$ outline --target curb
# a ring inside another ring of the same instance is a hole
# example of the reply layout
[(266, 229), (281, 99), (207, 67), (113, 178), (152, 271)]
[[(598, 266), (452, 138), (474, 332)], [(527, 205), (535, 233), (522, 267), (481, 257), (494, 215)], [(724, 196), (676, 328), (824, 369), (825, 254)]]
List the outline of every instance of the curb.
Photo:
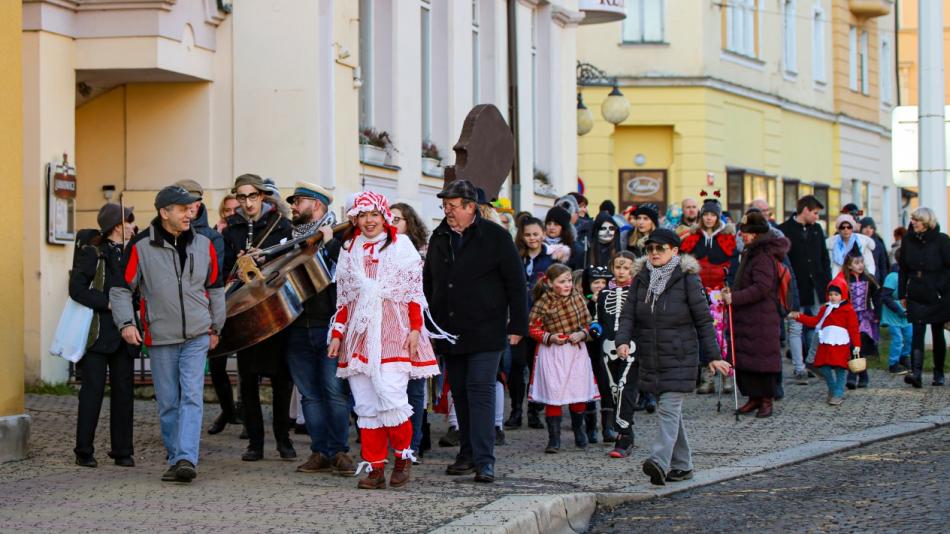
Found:
[(935, 414), (920, 417), (909, 421), (873, 427), (832, 438), (823, 439), (778, 451), (750, 457), (730, 465), (696, 472), (693, 479), (670, 486), (657, 487), (647, 484), (632, 485), (615, 492), (591, 493), (576, 493), (553, 495), (511, 495), (503, 497), (471, 513), (432, 531), (437, 534), (474, 533), (511, 534), (530, 534), (539, 533), (573, 534), (586, 531), (597, 506), (611, 507), (633, 502), (645, 501), (795, 464), (881, 441), (923, 432), (950, 425), (950, 405)]

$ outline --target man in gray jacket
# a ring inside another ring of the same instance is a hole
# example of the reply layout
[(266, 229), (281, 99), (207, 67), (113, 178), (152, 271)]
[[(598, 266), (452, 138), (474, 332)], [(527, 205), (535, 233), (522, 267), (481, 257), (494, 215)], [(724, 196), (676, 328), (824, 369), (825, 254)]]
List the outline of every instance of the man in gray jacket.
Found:
[[(148, 227), (129, 242), (123, 254), (123, 287), (115, 287), (109, 292), (113, 318), (124, 340), (131, 345), (145, 344), (148, 348), (154, 387), (159, 409), (161, 431), (169, 467), (162, 477), (164, 481), (190, 482), (196, 475), (203, 406), (204, 369), (208, 351), (216, 346), (226, 317), (224, 289), (216, 251), (211, 241), (193, 230), (190, 205), (198, 199), (180, 186), (168, 186), (157, 194), (155, 204), (158, 214)], [(140, 302), (137, 326), (132, 300), (133, 291), (138, 293)]]

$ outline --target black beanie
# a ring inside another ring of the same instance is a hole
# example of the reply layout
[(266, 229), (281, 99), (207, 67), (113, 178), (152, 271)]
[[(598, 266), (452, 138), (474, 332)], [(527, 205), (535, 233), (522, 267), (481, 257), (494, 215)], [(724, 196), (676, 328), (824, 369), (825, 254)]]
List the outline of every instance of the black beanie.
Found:
[(607, 211), (611, 216), (616, 215), (616, 207), (612, 201), (608, 199), (603, 201), (600, 205), (598, 211), (599, 212)]
[(558, 224), (565, 231), (570, 231), (571, 225), (571, 214), (566, 210), (558, 206), (554, 206), (548, 211), (545, 220), (545, 225), (552, 221)]
[(754, 211), (750, 210), (740, 224), (740, 232), (748, 234), (767, 234), (770, 230), (770, 225), (763, 215), (758, 210)]
[(633, 213), (633, 217), (635, 218), (640, 215), (645, 215), (650, 218), (656, 228), (659, 228), (659, 211), (657, 206), (652, 203), (646, 203), (637, 207)]

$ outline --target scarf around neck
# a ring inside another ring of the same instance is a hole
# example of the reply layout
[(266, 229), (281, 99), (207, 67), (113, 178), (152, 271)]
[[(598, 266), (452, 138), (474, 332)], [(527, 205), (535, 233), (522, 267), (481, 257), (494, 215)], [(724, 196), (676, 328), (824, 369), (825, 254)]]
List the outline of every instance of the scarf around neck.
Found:
[(668, 263), (660, 267), (655, 267), (648, 261), (644, 262), (650, 274), (650, 281), (645, 302), (650, 303), (652, 311), (654, 305), (659, 297), (665, 289), (674, 271), (680, 265), (681, 257), (675, 254)]
[(832, 253), (834, 263), (838, 265), (843, 265), (846, 257), (851, 248), (857, 245), (857, 234), (853, 233), (850, 239), (846, 243), (839, 234), (835, 241)]
[(303, 236), (309, 235), (315, 232), (320, 228), (326, 225), (335, 225), (336, 219), (334, 213), (329, 211), (321, 218), (311, 222), (293, 226), (292, 233), (292, 238), (296, 239)]

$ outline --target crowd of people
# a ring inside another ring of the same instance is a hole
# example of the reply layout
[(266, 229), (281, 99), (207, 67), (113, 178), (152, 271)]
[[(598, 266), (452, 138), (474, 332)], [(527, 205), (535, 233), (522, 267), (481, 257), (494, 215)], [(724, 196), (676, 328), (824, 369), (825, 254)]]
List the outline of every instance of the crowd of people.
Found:
[[(868, 371), (850, 372), (849, 360), (877, 356), (882, 327), (889, 331), (888, 368), (915, 388), (922, 388), (925, 332), (930, 324), (934, 357), (933, 386), (944, 385), (944, 325), (950, 317), (950, 243), (930, 208), (918, 207), (888, 249), (871, 219), (850, 203), (834, 215), (829, 237), (819, 222), (826, 207), (814, 196), (802, 196), (792, 217), (777, 223), (766, 200), (756, 199), (742, 215), (725, 212), (717, 193), (684, 200), (665, 211), (648, 202), (620, 211), (607, 199), (593, 215), (587, 198), (575, 192), (558, 199), (541, 220), (528, 212), (517, 213), (465, 180), (452, 181), (439, 195), (445, 217), (431, 232), (413, 207), (368, 190), (350, 197), (342, 210), (351, 226), (339, 232), (329, 189), (299, 181), (285, 202), (274, 182), (244, 173), (219, 205), (219, 221), (212, 227), (200, 184), (188, 179), (162, 189), (155, 198), (155, 217), (139, 232), (132, 209), (109, 203), (98, 212), (98, 231), (78, 246), (70, 281), (70, 297), (95, 311), (94, 334), (79, 367), (82, 376), (75, 453), (77, 465), (96, 467), (93, 442), (108, 372), (111, 388), (110, 455), (117, 465), (134, 466), (132, 439), (132, 355), (147, 350), (167, 458), (166, 481), (189, 482), (197, 476), (206, 358), (219, 342), (226, 319), (226, 295), (242, 283), (233, 276), (243, 258), (262, 264), (294, 248), (273, 247), (301, 237), (320, 236), (319, 255), (332, 274), (332, 284), (308, 300), (291, 327), (237, 353), (238, 401), (234, 396), (225, 356), (210, 358), (209, 370), (221, 411), (206, 432), (217, 435), (229, 425), (243, 425), (244, 462), (264, 459), (265, 428), (259, 388), (265, 376), (273, 391), (272, 431), (280, 459), (297, 459), (291, 432), (308, 434), (311, 453), (296, 471), (358, 477), (362, 490), (405, 486), (433, 441), (428, 420), (440, 415), (451, 423), (438, 445), (459, 449), (446, 475), (474, 474), (475, 482), (494, 482), (495, 447), (505, 444), (505, 431), (547, 428), (547, 440), (537, 439), (539, 453), (558, 454), (565, 406), (576, 448), (610, 442), (608, 458), (626, 459), (634, 452), (634, 413), (655, 414), (658, 431), (642, 469), (654, 485), (691, 479), (693, 467), (682, 407), (688, 395), (737, 392), (747, 399), (737, 413), (773, 417), (776, 401), (784, 397), (783, 356), (792, 360), (792, 382), (804, 385), (819, 376), (827, 383), (829, 405), (842, 405), (847, 391), (870, 386)], [(351, 426), (356, 427), (360, 461), (350, 452)], [(385, 479), (391, 448), (394, 467)]]

